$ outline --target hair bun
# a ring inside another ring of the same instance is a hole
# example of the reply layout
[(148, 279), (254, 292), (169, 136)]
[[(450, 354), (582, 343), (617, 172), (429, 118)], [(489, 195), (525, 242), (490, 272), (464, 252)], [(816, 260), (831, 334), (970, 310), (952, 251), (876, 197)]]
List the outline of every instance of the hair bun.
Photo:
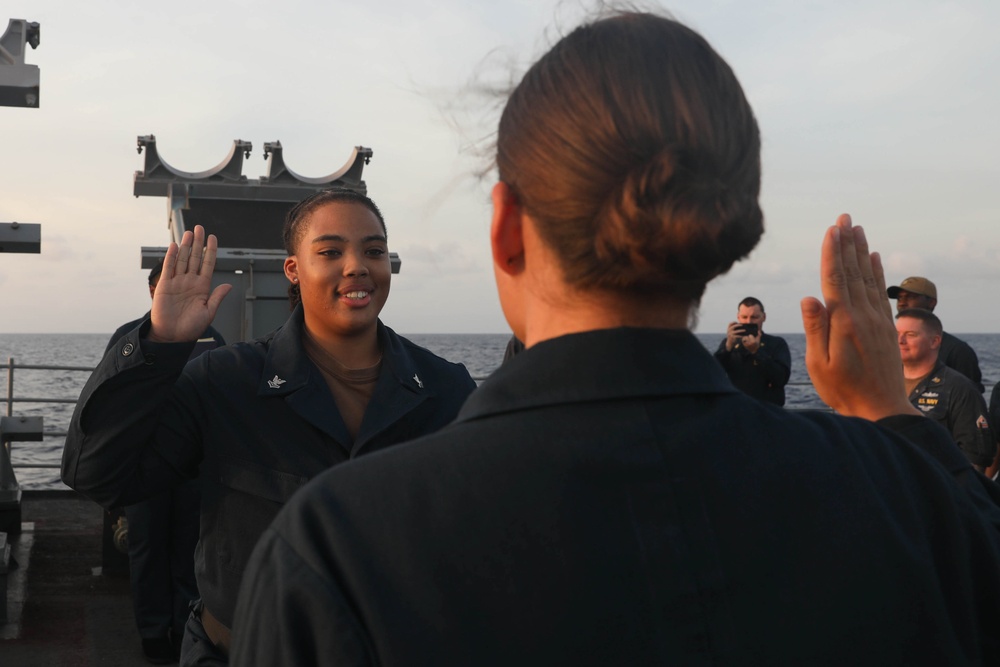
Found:
[[(595, 255), (610, 270), (604, 281), (608, 286), (659, 289), (672, 286), (680, 287), (678, 296), (699, 298), (705, 282), (729, 269), (735, 261), (750, 253), (763, 231), (763, 218), (756, 196), (742, 196), (726, 187), (726, 179), (700, 154), (672, 144), (665, 146), (643, 163), (628, 171), (607, 198), (595, 225)], [(683, 284), (700, 285), (695, 296)]]

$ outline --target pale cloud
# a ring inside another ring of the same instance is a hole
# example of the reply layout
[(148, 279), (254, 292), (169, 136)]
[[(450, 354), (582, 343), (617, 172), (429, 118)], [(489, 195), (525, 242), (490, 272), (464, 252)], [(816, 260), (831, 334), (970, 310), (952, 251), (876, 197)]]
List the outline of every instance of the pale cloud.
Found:
[(455, 242), (447, 242), (436, 245), (408, 244), (399, 251), (402, 262), (401, 275), (405, 274), (406, 278), (413, 277), (442, 276), (454, 277), (485, 272), (491, 267), (482, 263), (483, 253)]
[(1000, 280), (1000, 242), (996, 239), (979, 239), (961, 234), (948, 245), (918, 253), (910, 251), (896, 251), (883, 256), (883, 263), (889, 280), (902, 280), (905, 276), (918, 275), (925, 276), (935, 281), (956, 280)]
[(956, 238), (948, 249), (945, 257), (949, 262), (959, 266), (966, 272), (983, 273), (981, 272), (991, 273), (995, 276), (1000, 276), (1000, 242), (992, 238), (985, 238), (962, 235)]
[(886, 273), (886, 279), (890, 282), (897, 280), (902, 280), (904, 277), (914, 275), (924, 275), (927, 271), (928, 262), (926, 257), (914, 253), (897, 251), (882, 256), (884, 269)]

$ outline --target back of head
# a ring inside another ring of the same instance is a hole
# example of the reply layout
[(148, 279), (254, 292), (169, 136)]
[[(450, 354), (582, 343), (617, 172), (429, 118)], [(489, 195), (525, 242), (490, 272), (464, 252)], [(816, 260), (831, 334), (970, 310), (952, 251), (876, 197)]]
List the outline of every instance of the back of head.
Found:
[(544, 241), (560, 256), (563, 273), (569, 283), (584, 289), (648, 291), (690, 302), (699, 300), (707, 282), (753, 250), (764, 229), (758, 200), (760, 185), (760, 137), (755, 117), (732, 70), (701, 36), (671, 19), (644, 13), (622, 13), (581, 26), (560, 41), (528, 71), (510, 97), (500, 121), (497, 140), (497, 163), (500, 179), (508, 184), (535, 222)]

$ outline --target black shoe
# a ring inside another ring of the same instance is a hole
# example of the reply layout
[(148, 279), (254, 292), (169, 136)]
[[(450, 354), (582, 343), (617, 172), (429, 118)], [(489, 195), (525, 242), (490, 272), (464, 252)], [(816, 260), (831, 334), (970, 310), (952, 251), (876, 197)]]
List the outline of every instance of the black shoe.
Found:
[(142, 639), (142, 649), (146, 660), (152, 664), (168, 664), (177, 662), (178, 658), (171, 643), (167, 637), (160, 638), (146, 638)]

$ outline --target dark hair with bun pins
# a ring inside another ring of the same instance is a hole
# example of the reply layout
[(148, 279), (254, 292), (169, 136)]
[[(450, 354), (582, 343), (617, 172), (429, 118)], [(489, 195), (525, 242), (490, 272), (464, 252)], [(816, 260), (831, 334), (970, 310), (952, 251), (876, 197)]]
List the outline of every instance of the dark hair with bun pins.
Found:
[(499, 123), (496, 160), (500, 176), (534, 220), (544, 241), (559, 254), (563, 273), (568, 283), (586, 289), (648, 291), (685, 301), (699, 301), (709, 280), (727, 271), (754, 248), (763, 232), (763, 217), (758, 202), (761, 172), (759, 131), (754, 115), (732, 70), (699, 34), (669, 19), (649, 14), (626, 14), (576, 28), (530, 68), (511, 95)]

